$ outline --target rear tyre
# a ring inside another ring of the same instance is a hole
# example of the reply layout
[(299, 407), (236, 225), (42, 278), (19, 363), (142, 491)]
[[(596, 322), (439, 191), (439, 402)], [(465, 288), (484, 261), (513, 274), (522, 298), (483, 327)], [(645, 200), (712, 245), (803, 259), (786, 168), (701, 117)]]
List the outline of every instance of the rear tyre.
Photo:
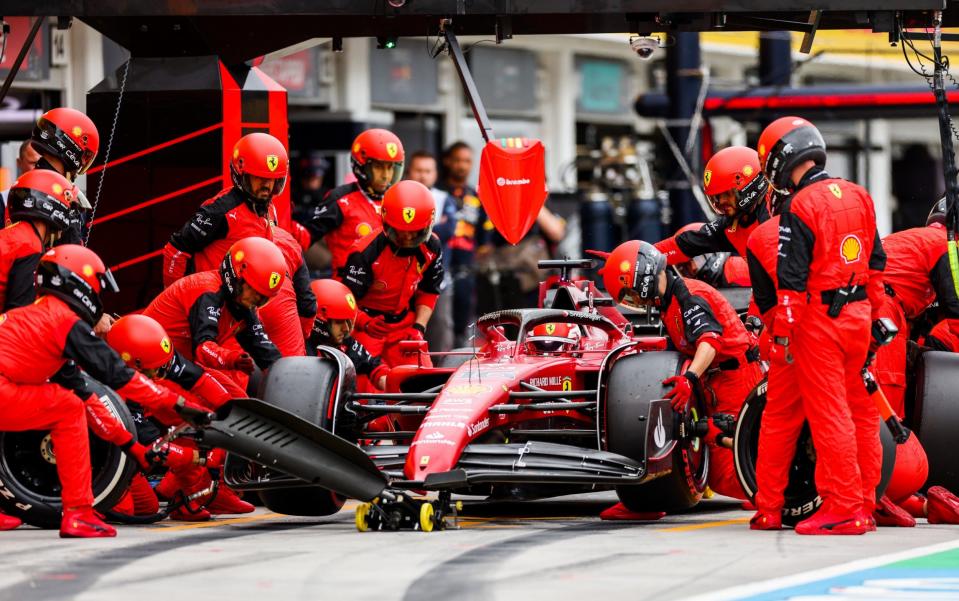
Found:
[[(345, 413), (342, 407), (332, 407), (337, 395), (338, 371), (336, 363), (331, 359), (316, 357), (289, 357), (278, 360), (271, 368), (264, 379), (260, 398), (269, 403), (286, 410), (328, 431), (332, 431), (334, 408), (337, 413), (337, 434), (342, 435), (339, 426), (347, 421), (339, 418)], [(299, 487), (262, 490), (258, 493), (266, 508), (277, 513), (302, 516), (323, 516), (335, 514), (341, 509), (345, 499), (322, 487), (303, 486)]]
[[(678, 374), (684, 358), (676, 352), (656, 352), (627, 356), (617, 361), (612, 367), (607, 386), (605, 423), (607, 450), (638, 460), (644, 459), (647, 424), (649, 420), (640, 421), (637, 416), (649, 416), (649, 401), (663, 398), (666, 391), (661, 382), (668, 377)], [(632, 511), (640, 512), (657, 511), (673, 512), (686, 510), (696, 505), (701, 499), (707, 483), (708, 458), (705, 442), (698, 438), (688, 443), (680, 442), (672, 454), (672, 472), (644, 484), (617, 487), (616, 491), (621, 502)], [(703, 408), (699, 406), (693, 409), (696, 418), (705, 416)]]
[[(784, 525), (794, 526), (799, 522), (813, 515), (821, 507), (822, 500), (815, 486), (815, 466), (816, 456), (808, 424), (804, 424), (796, 444), (796, 451), (790, 471), (788, 484), (784, 494), (785, 500), (782, 517)], [(734, 454), (736, 471), (740, 483), (749, 499), (754, 500), (757, 489), (756, 468), (759, 435), (762, 417), (766, 404), (766, 385), (765, 380), (746, 400), (739, 414), (734, 442)], [(880, 428), (880, 438), (883, 450), (883, 460), (880, 484), (877, 488), (877, 498), (882, 495), (891, 477), (895, 461), (896, 443), (883, 423)]]
[[(55, 453), (48, 431), (26, 431), (22, 432), (0, 432), (0, 508), (5, 513), (18, 517), (26, 523), (37, 527), (55, 529), (60, 527), (62, 510), (60, 481), (56, 470)], [(90, 450), (92, 470), (92, 487), (95, 508), (102, 513), (112, 508), (127, 489), (138, 466), (119, 448), (98, 438), (90, 432)], [(100, 397), (113, 415), (118, 418), (127, 430), (136, 432), (134, 421), (123, 400), (112, 390), (84, 375), (88, 387)]]
[(959, 460), (955, 454), (956, 434), (959, 430), (959, 406), (956, 402), (956, 392), (959, 388), (959, 354), (932, 351), (924, 354), (920, 372), (916, 379), (916, 402), (913, 423), (917, 435), (927, 453), (929, 468), (928, 485), (939, 485), (953, 491), (959, 490)]

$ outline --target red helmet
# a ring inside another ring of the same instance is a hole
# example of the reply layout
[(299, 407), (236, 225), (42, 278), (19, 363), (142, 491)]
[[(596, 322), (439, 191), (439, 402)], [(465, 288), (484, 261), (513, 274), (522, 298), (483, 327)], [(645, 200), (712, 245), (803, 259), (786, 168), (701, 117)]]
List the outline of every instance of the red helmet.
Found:
[(615, 301), (633, 307), (648, 304), (657, 296), (657, 281), (659, 274), (665, 272), (667, 260), (664, 254), (647, 242), (635, 240), (623, 243), (614, 249), (606, 259), (605, 265), (600, 271), (604, 279), (606, 289)]
[(60, 232), (70, 226), (70, 212), (77, 201), (77, 191), (75, 186), (59, 173), (45, 169), (33, 169), (20, 176), (13, 184), (8, 194), (10, 218), (14, 221), (33, 219), (44, 221)]
[(706, 165), (704, 172), (704, 189), (712, 207), (718, 214), (725, 214), (723, 196), (730, 193), (734, 198), (735, 215), (752, 213), (758, 203), (764, 199), (769, 185), (762, 173), (758, 153), (751, 148), (739, 146), (733, 146), (721, 150), (712, 156)]
[(55, 247), (44, 254), (39, 263), (37, 273), (37, 284), (38, 288), (61, 299), (73, 308), (77, 314), (91, 325), (96, 324), (102, 316), (103, 308), (99, 294), (104, 291), (118, 292), (118, 288), (112, 275), (98, 256), (91, 249), (78, 245), (66, 244)]
[(31, 136), (32, 145), (40, 153), (54, 156), (63, 162), (66, 176), (71, 180), (87, 171), (95, 159), (99, 146), (99, 136), (96, 126), (83, 112), (70, 108), (56, 108), (45, 113), (38, 119)]
[(107, 335), (107, 342), (121, 357), (128, 366), (136, 370), (159, 369), (167, 367), (173, 359), (174, 351), (172, 343), (163, 326), (151, 317), (139, 314), (132, 314), (121, 318), (114, 323)]
[(568, 323), (546, 323), (534, 327), (526, 339), (529, 352), (538, 354), (557, 353), (572, 350), (578, 343), (580, 339), (580, 330), (577, 325)]
[(402, 176), (405, 157), (403, 146), (399, 138), (393, 133), (384, 129), (372, 129), (362, 132), (354, 141), (351, 148), (351, 161), (352, 171), (363, 191), (371, 198), (378, 200), (383, 198), (385, 191), (380, 192), (372, 189), (373, 175), (370, 160), (393, 164), (393, 175), (389, 187), (395, 185)]
[(810, 159), (820, 166), (824, 166), (826, 162), (826, 145), (820, 132), (811, 122), (799, 117), (781, 117), (766, 127), (759, 138), (758, 153), (761, 167), (767, 179), (773, 188), (779, 191), (791, 191), (794, 185), (791, 179), (793, 170), (800, 164)]
[(283, 254), (272, 241), (258, 237), (248, 237), (235, 242), (231, 247), (221, 263), (220, 272), (225, 286), (234, 299), (241, 295), (241, 283), (245, 282), (257, 292), (270, 299), (279, 292), (286, 276), (287, 266)]
[(340, 282), (332, 279), (322, 279), (311, 282), (311, 289), (317, 300), (317, 313), (316, 318), (324, 321), (331, 320), (346, 320), (355, 321), (358, 310), (356, 301), (350, 289)]
[(384, 231), (392, 243), (398, 248), (414, 248), (427, 241), (431, 233), (435, 215), (435, 201), (430, 190), (418, 182), (411, 180), (405, 180), (391, 187), (385, 195), (381, 209)]
[[(241, 138), (234, 146), (230, 167), (233, 185), (244, 195), (245, 199), (263, 212), (272, 198), (283, 191), (288, 177), (288, 154), (282, 142), (270, 134), (264, 133), (251, 133)], [(270, 196), (265, 199), (256, 195), (256, 191), (251, 189), (251, 183), (248, 176), (276, 180)]]

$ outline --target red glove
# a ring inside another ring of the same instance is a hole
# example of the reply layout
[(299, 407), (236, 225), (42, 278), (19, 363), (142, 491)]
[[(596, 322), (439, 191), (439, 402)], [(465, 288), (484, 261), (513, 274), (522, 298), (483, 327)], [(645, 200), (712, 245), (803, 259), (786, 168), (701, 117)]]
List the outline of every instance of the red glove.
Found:
[(127, 444), (120, 446), (126, 454), (136, 461), (142, 471), (149, 472), (158, 462), (158, 457), (153, 452), (150, 447), (145, 446), (134, 440), (130, 440)]
[(670, 400), (670, 403), (674, 410), (681, 412), (685, 410), (688, 402), (692, 396), (694, 388), (698, 383), (699, 378), (694, 372), (687, 370), (684, 374), (668, 378), (661, 383), (665, 386), (674, 386), (671, 390), (666, 393), (665, 398)]
[(85, 401), (85, 408), (88, 426), (99, 438), (117, 446), (123, 447), (133, 441), (133, 436), (103, 403), (94, 392)]
[(186, 448), (173, 443), (164, 443), (155, 454), (163, 465), (175, 470), (181, 470), (198, 464), (198, 454), (196, 450), (191, 448)]
[(176, 249), (171, 243), (167, 243), (163, 249), (163, 271), (162, 276), (164, 287), (167, 287), (179, 279), (185, 276), (192, 255), (183, 251)]
[(778, 308), (775, 320), (772, 325), (772, 335), (775, 341), (776, 338), (790, 338), (793, 329), (795, 325), (800, 319), (807, 305), (805, 295), (806, 293), (789, 290), (781, 290), (778, 295)]
[(251, 356), (241, 350), (226, 349), (212, 341), (206, 341), (197, 347), (196, 352), (197, 362), (202, 365), (216, 369), (239, 370), (249, 374), (253, 372), (255, 364)]
[(409, 340), (416, 341), (425, 341), (425, 327), (420, 324), (416, 323), (409, 329)]
[(203, 459), (202, 464), (209, 468), (221, 468), (224, 466), (226, 455), (226, 451), (222, 449), (212, 449)]
[(364, 327), (364, 331), (374, 338), (384, 338), (394, 329), (386, 323), (383, 316), (378, 316), (367, 321)]
[(207, 373), (203, 373), (191, 389), (189, 391), (201, 399), (208, 408), (213, 409), (218, 408), (231, 399), (231, 395), (221, 383)]

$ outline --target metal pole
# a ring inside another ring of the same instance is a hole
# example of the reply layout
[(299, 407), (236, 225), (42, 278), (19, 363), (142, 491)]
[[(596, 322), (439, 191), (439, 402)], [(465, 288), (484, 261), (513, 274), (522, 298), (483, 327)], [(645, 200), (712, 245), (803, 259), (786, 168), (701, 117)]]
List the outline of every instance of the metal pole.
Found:
[[(669, 98), (669, 123), (679, 125), (670, 125), (669, 131), (673, 139), (682, 142), (689, 136), (689, 124), (695, 111), (702, 78), (699, 33), (681, 32), (676, 34), (675, 44), (667, 49), (666, 61), (667, 75), (667, 94)], [(667, 183), (673, 218), (670, 227), (672, 231), (687, 223), (703, 220), (704, 216), (696, 201), (688, 179), (678, 161), (674, 161)], [(687, 153), (684, 148), (685, 157), (695, 175), (695, 181), (699, 180), (700, 161), (696, 160), (700, 149), (697, 132), (693, 132), (697, 140)]]
[(28, 35), (6, 78), (0, 91), (0, 104), (4, 100), (20, 68), (41, 27), (46, 21), (46, 17), (37, 17), (34, 22)]
[(451, 58), (459, 76), (465, 93), (485, 142), (489, 142), (493, 136), (492, 127), (462, 51), (455, 34), (448, 28), (449, 23), (444, 21), (442, 31), (449, 49)]

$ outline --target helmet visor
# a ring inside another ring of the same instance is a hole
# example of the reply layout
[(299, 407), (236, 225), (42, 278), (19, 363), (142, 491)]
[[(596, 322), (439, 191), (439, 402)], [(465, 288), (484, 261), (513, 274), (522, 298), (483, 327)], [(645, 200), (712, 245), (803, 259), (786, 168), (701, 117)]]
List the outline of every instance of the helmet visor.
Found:
[(384, 224), (384, 230), (388, 238), (393, 245), (398, 248), (416, 248), (427, 241), (432, 232), (432, 224), (423, 229), (412, 231), (405, 231), (397, 230), (391, 226)]

